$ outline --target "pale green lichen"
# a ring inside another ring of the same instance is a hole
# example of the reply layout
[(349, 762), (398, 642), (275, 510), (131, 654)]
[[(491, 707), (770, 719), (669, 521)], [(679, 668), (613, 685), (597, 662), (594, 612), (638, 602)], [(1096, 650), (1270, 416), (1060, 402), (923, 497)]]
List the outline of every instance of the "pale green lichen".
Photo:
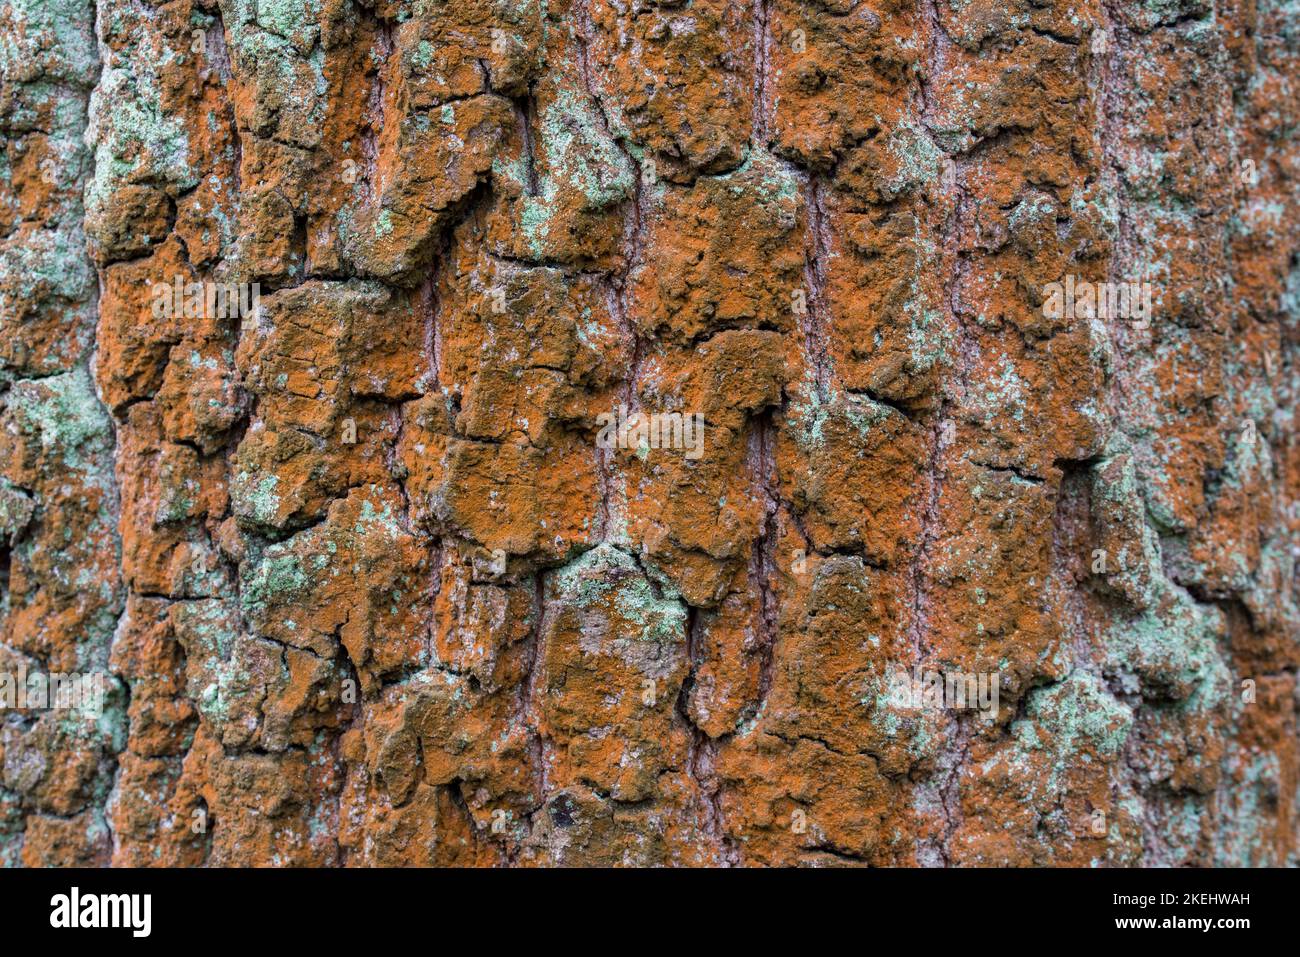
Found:
[(276, 491), (279, 481), (278, 476), (268, 473), (241, 473), (236, 475), (231, 487), (232, 500), (236, 513), (264, 526), (275, 527), (278, 523), (278, 515), (281, 503)]
[(561, 87), (543, 110), (539, 121), (537, 189), (531, 193), (523, 160), (511, 163), (494, 161), (494, 171), (514, 180), (521, 194), (516, 215), (532, 256), (543, 258), (547, 255), (549, 234), (566, 191), (576, 190), (582, 198), (581, 211), (598, 212), (634, 196), (636, 172), (628, 159), (605, 131), (599, 112), (589, 98), (568, 87)]
[(107, 488), (106, 467), (98, 466), (98, 455), (106, 452), (113, 444), (112, 424), (95, 391), (89, 372), (82, 366), (70, 372), (42, 379), (15, 383), (8, 395), (8, 407), (20, 432), (36, 437), (43, 452), (67, 467), (85, 473), (85, 479)]
[[(670, 665), (670, 655), (661, 649), (684, 646), (687, 615), (684, 603), (677, 597), (662, 597), (654, 592), (650, 581), (630, 555), (609, 543), (602, 543), (556, 571), (553, 583), (554, 591), (561, 602), (574, 604), (585, 622), (590, 617), (593, 628), (603, 622), (596, 630), (583, 629), (583, 646), (585, 650), (617, 654), (644, 667), (648, 673), (663, 674)], [(632, 632), (609, 627), (607, 616), (612, 610), (624, 624), (632, 625)]]

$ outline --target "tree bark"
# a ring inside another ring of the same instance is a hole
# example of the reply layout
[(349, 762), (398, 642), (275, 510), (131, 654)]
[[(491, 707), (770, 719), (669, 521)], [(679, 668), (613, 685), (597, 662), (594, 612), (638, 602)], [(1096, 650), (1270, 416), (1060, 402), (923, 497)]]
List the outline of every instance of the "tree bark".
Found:
[[(1300, 21), (1295, 4), (860, 0), (549, 1), (11, 0), (0, 14), (0, 672), (12, 678), (0, 722), (0, 861), (12, 865), (1274, 865), (1297, 864), (1300, 462), (1295, 415), (1300, 337)], [(25, 675), (73, 675), (101, 698), (34, 704)]]

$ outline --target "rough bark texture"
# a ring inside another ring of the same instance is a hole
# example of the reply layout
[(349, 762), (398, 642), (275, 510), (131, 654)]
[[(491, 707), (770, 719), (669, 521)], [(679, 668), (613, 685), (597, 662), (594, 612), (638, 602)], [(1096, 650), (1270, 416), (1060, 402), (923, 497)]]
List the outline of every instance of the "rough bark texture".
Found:
[[(0, 9), (0, 671), (108, 673), (104, 713), (8, 709), (0, 719), (0, 862), (30, 865), (742, 864), (1014, 865), (1295, 864), (1300, 858), (1297, 665), (1300, 661), (1300, 189), (1300, 8), (1294, 0), (808, 0), (5, 0)], [(884, 688), (891, 667), (998, 676), (1000, 711), (901, 706)], [(602, 447), (599, 415), (617, 409), (704, 414), (703, 450)], [(1152, 284), (1151, 322), (1052, 314), (1045, 289), (1064, 278)], [(155, 286), (258, 282), (252, 315), (158, 314)]]

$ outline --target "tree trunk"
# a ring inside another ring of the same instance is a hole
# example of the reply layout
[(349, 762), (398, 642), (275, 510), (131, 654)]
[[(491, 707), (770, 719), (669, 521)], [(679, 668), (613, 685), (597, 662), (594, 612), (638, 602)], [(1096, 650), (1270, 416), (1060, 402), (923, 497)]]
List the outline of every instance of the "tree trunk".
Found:
[(842, 0), (522, 1), (10, 0), (0, 15), (0, 613), (0, 862), (30, 865), (1270, 865), (1297, 864), (1300, 462), (1296, 417), (1300, 336), (1300, 7), (1274, 2), (1059, 3)]

